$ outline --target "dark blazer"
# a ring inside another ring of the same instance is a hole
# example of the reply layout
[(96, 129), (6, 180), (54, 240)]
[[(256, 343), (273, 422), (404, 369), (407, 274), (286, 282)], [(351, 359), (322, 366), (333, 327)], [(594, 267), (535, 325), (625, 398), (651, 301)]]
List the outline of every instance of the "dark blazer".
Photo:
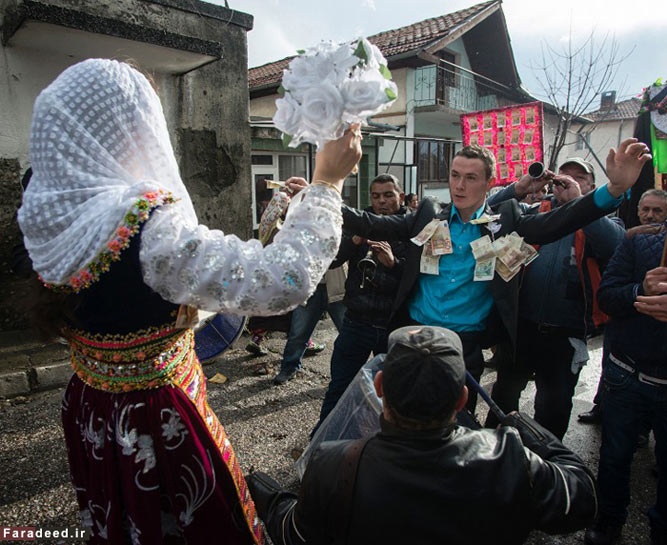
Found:
[[(486, 206), (486, 213), (502, 215), (498, 221), (501, 229), (494, 234), (490, 231), (487, 224), (480, 225), (482, 235), (489, 235), (492, 240), (515, 231), (529, 244), (545, 244), (553, 242), (603, 216), (609, 212), (596, 207), (592, 192), (547, 213), (525, 216), (515, 199), (504, 201), (492, 207)], [(377, 240), (408, 240), (415, 236), (434, 218), (450, 220), (451, 203), (442, 203), (432, 198), (423, 198), (416, 212), (403, 216), (380, 216), (343, 206), (343, 228), (351, 233)], [(490, 283), (490, 290), (495, 304), (487, 326), (487, 336), (485, 346), (494, 344), (508, 338), (515, 347), (518, 313), (518, 294), (521, 275), (517, 275), (507, 284), (498, 274)], [(405, 325), (408, 318), (406, 304), (417, 285), (422, 248), (410, 242), (407, 246), (405, 266), (391, 314), (391, 328)]]

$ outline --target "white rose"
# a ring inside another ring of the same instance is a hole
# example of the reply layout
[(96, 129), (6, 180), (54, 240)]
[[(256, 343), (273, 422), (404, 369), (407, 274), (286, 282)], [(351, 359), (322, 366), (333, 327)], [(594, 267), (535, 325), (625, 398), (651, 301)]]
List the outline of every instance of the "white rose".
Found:
[(335, 86), (328, 82), (323, 82), (318, 86), (307, 89), (304, 93), (301, 109), (303, 124), (315, 134), (322, 137), (317, 140), (330, 140), (332, 135), (336, 134), (341, 122), (341, 118), (343, 111), (343, 99), (341, 94)]
[(341, 92), (344, 99), (345, 111), (355, 115), (366, 116), (381, 105), (389, 100), (384, 90), (385, 86), (384, 81), (377, 79), (366, 80), (356, 79), (348, 79), (341, 85)]
[(367, 62), (369, 67), (378, 69), (382, 65), (387, 65), (387, 62), (385, 58), (382, 54), (378, 47), (373, 44), (366, 39), (362, 39), (361, 42), (365, 51), (368, 60)]
[(274, 123), (278, 129), (287, 134), (292, 135), (296, 134), (302, 121), (299, 104), (293, 99), (290, 93), (286, 93), (285, 96), (277, 100), (276, 103), (277, 110), (273, 118)]

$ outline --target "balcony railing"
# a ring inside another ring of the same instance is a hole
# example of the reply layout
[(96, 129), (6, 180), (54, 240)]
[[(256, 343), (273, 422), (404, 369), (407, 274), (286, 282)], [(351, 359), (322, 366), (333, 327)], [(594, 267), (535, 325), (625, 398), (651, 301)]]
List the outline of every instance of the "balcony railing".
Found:
[(499, 106), (496, 96), (492, 94), (482, 96), (478, 95), (474, 79), (466, 74), (455, 74), (433, 65), (416, 68), (415, 75), (415, 101), (417, 107), (441, 105), (456, 111), (465, 112), (491, 109)]

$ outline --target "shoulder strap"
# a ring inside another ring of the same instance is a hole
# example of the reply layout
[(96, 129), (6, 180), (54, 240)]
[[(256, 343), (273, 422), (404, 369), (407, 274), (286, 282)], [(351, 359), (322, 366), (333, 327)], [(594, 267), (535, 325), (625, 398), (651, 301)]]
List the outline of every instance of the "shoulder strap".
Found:
[(355, 487), (360, 458), (368, 442), (375, 435), (371, 435), (352, 441), (345, 450), (344, 459), (341, 469), (341, 473), (338, 478), (338, 483), (334, 493), (334, 497), (331, 504), (333, 511), (331, 521), (335, 524), (337, 538), (335, 543), (346, 544), (348, 541), (352, 513)]

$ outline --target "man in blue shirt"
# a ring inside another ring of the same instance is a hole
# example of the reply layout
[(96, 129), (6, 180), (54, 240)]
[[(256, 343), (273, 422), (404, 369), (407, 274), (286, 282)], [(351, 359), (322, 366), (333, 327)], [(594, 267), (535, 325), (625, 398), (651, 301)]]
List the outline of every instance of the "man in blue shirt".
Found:
[[(423, 199), (415, 213), (404, 216), (378, 216), (346, 207), (343, 211), (344, 227), (351, 232), (372, 239), (408, 241), (417, 235), (435, 218), (449, 221), (453, 253), (440, 256), (436, 275), (420, 274), (422, 247), (412, 243), (408, 244), (405, 267), (391, 313), (392, 327), (415, 323), (444, 327), (456, 331), (462, 341), (466, 366), (475, 378), (480, 378), (483, 368), (482, 348), (508, 339), (512, 346), (516, 346), (519, 274), (506, 282), (498, 275), (488, 281), (474, 282), (475, 260), (469, 243), (487, 234), (491, 240), (516, 232), (530, 244), (545, 244), (556, 240), (607, 214), (621, 202), (623, 193), (634, 184), (644, 163), (650, 159), (646, 145), (629, 138), (622, 143), (617, 152), (611, 151), (607, 159), (608, 184), (587, 195), (577, 198), (550, 212), (525, 216), (515, 199), (505, 201), (492, 208), (486, 205), (486, 194), (495, 181), (496, 166), (492, 152), (477, 146), (466, 146), (457, 153), (451, 165), (449, 182), (452, 203), (441, 203), (432, 198)], [(470, 222), (485, 213), (501, 215), (497, 220), (476, 224)], [(579, 189), (573, 181), (566, 183), (565, 192), (577, 193)], [(474, 410), (477, 398), (472, 391), (467, 408)]]

